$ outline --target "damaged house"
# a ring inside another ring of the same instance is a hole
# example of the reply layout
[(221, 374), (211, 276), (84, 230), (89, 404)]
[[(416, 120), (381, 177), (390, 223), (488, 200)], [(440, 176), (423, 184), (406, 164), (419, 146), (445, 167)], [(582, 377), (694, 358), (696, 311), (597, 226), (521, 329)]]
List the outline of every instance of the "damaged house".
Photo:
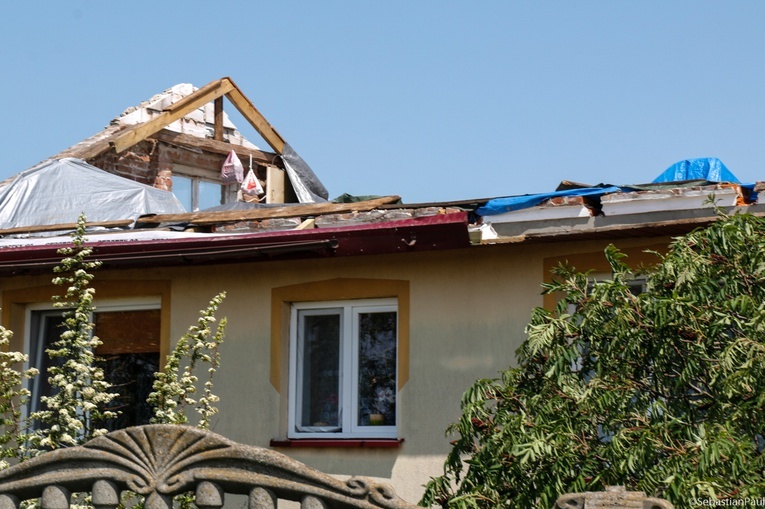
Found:
[[(716, 159), (684, 161), (649, 185), (590, 185), (565, 182), (551, 193), (442, 203), (402, 204), (398, 197), (330, 199), (320, 180), (229, 78), (223, 78), (199, 89), (180, 84), (123, 113), (104, 130), (0, 185), (0, 285), (3, 325), (15, 331), (13, 348), (29, 352), (31, 364), (44, 368), (44, 348), (55, 336), (59, 316), (51, 307), (51, 271), (79, 213), (85, 212), (89, 222), (88, 242), (103, 265), (96, 273), (96, 333), (105, 341), (98, 353), (110, 364), (112, 381), (129, 388), (120, 427), (145, 422), (147, 409), (138, 404), (171, 347), (215, 293), (228, 292), (219, 314), (229, 319), (215, 391), (222, 398), (214, 430), (236, 441), (278, 449), (309, 465), (336, 475), (358, 474), (387, 480), (403, 498), (416, 502), (427, 479), (440, 473), (449, 446), (443, 430), (458, 417), (461, 393), (477, 378), (494, 376), (512, 362), (533, 306), (553, 306), (553, 296), (541, 296), (540, 286), (553, 266), (565, 261), (598, 277), (608, 269), (602, 251), (611, 242), (624, 251), (633, 265), (651, 260), (645, 249), (664, 250), (672, 237), (715, 220), (710, 197), (727, 210), (765, 211), (757, 199), (760, 184), (743, 185)], [(224, 112), (224, 101), (236, 108), (266, 142), (270, 150), (257, 149), (238, 132)], [(251, 167), (261, 192), (245, 193), (238, 180), (224, 181), (222, 170), (234, 152), (246, 177)], [(34, 400), (46, 391), (43, 381), (31, 387)]]

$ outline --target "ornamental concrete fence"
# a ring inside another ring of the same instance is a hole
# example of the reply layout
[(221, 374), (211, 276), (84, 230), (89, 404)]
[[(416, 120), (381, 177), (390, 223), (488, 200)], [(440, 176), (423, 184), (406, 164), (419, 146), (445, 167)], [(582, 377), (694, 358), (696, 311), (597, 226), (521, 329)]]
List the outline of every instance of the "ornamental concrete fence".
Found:
[(122, 493), (129, 491), (145, 497), (144, 509), (172, 509), (175, 495), (193, 492), (198, 509), (218, 509), (223, 507), (226, 494), (247, 496), (247, 509), (274, 509), (280, 500), (298, 502), (303, 509), (364, 508), (404, 509), (416, 507), (400, 499), (390, 487), (357, 476), (343, 482), (275, 451), (236, 443), (211, 432), (187, 426), (169, 425), (146, 425), (116, 431), (94, 439), (81, 446), (52, 451), (0, 472), (0, 509), (19, 509), (21, 501), (40, 498), (40, 509), (69, 509), (73, 493), (91, 493), (94, 509), (117, 509)]

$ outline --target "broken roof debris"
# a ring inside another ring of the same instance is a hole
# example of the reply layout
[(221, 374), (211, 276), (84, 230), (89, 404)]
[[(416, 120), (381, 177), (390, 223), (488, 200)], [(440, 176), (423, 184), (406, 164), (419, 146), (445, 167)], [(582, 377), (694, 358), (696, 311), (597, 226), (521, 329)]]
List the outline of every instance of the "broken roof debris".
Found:
[[(229, 78), (223, 78), (198, 89), (187, 83), (175, 86), (127, 110), (102, 131), (0, 185), (0, 247), (4, 252), (0, 273), (40, 270), (56, 260), (55, 249), (68, 242), (66, 234), (82, 211), (88, 219), (96, 255), (115, 267), (159, 263), (202, 263), (293, 257), (338, 256), (463, 248), (479, 244), (642, 235), (674, 235), (711, 221), (716, 217), (710, 195), (721, 206), (765, 214), (765, 207), (756, 201), (763, 184), (741, 184), (719, 159), (710, 158), (682, 161), (664, 171), (653, 183), (638, 185), (588, 185), (565, 181), (554, 192), (448, 202), (403, 205), (398, 196), (341, 196), (332, 203), (320, 179)], [(266, 193), (253, 204), (220, 180), (220, 166), (231, 151), (249, 163)], [(223, 110), (223, 98), (231, 102), (274, 152), (263, 151), (242, 135)], [(170, 190), (178, 194), (184, 184), (191, 200), (211, 192), (220, 198), (214, 206), (188, 213)]]

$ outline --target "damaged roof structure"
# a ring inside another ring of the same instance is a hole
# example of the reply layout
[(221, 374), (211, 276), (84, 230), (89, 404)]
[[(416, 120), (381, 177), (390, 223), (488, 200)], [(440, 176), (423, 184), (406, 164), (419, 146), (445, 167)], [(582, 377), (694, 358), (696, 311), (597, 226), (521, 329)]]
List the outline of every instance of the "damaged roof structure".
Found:
[[(707, 197), (714, 195), (717, 206), (763, 212), (756, 195), (765, 183), (742, 185), (718, 159), (685, 160), (666, 170), (654, 183), (639, 185), (588, 185), (565, 181), (554, 192), (517, 196), (404, 205), (397, 196), (360, 199), (344, 196), (330, 202), (328, 192), (314, 172), (257, 109), (230, 78), (224, 77), (198, 89), (189, 84), (179, 84), (125, 111), (100, 132), (0, 184), (0, 247), (8, 254), (0, 265), (16, 266), (12, 251), (55, 244), (54, 238), (72, 228), (75, 219), (84, 212), (95, 235), (94, 240), (119, 238), (122, 249), (151, 242), (209, 244), (235, 234), (238, 242), (302, 246), (276, 252), (303, 251), (307, 239), (334, 239), (323, 253), (343, 254), (465, 247), (469, 245), (607, 236), (677, 234), (713, 219), (714, 211)], [(220, 182), (221, 160), (231, 152), (248, 162), (263, 190), (263, 196), (245, 196)], [(395, 231), (398, 239), (386, 247), (348, 249), (338, 240), (338, 229), (361, 232)], [(222, 108), (227, 98), (270, 147), (270, 151), (262, 150), (242, 136)], [(435, 225), (452, 225), (453, 235), (448, 241), (439, 231), (435, 240), (423, 235), (420, 226), (432, 231)], [(47, 241), (31, 240), (39, 236), (54, 237)]]
[[(680, 234), (715, 219), (714, 206), (764, 213), (765, 207), (756, 200), (765, 183), (741, 184), (719, 160), (712, 158), (682, 161), (669, 168), (652, 183), (637, 185), (590, 185), (565, 181), (553, 192), (447, 202), (403, 204), (398, 196), (356, 198), (345, 194), (332, 201), (318, 177), (228, 77), (197, 89), (186, 83), (175, 86), (126, 111), (98, 133), (0, 184), (0, 249), (4, 250), (0, 273), (48, 269), (56, 260), (55, 250), (69, 240), (67, 236), (80, 212), (86, 215), (97, 257), (112, 265), (203, 263), (227, 259), (233, 261), (279, 257), (332, 256), (436, 250), (505, 243)], [(249, 163), (262, 186), (263, 196), (251, 198), (220, 184), (221, 160), (232, 151)], [(242, 136), (223, 110), (223, 97), (228, 98), (270, 146), (272, 152), (262, 150)], [(177, 198), (181, 183), (189, 201), (205, 191), (198, 186), (214, 187), (213, 206), (188, 212)]]
[[(108, 264), (127, 257), (133, 264), (201, 261), (225, 258), (242, 260), (254, 257), (335, 255), (460, 247), (467, 246), (466, 212), (459, 208), (445, 208), (438, 205), (408, 209), (396, 204), (401, 200), (396, 196), (359, 200), (353, 197), (327, 202), (328, 194), (318, 177), (229, 78), (223, 78), (198, 89), (188, 84), (179, 84), (126, 111), (98, 133), (0, 184), (0, 249), (5, 250), (0, 270), (44, 270), (57, 258), (53, 254), (81, 213), (86, 215), (96, 254)], [(221, 164), (230, 152), (251, 169), (263, 191), (263, 196), (243, 196), (238, 187), (221, 182)], [(223, 110), (223, 100), (227, 98), (271, 148), (265, 152), (242, 136)], [(396, 241), (386, 244), (380, 240), (395, 231)], [(443, 229), (454, 228), (459, 235), (443, 235)], [(216, 256), (191, 254), (213, 250)]]
[[(715, 207), (720, 207), (727, 211), (737, 210), (758, 213), (765, 212), (765, 208), (758, 200), (758, 194), (765, 186), (763, 182), (743, 184), (716, 157), (681, 161), (667, 169), (651, 183), (622, 185), (601, 184), (594, 186), (566, 181), (562, 182), (554, 192), (492, 199), (474, 210), (485, 222), (491, 222), (498, 235), (497, 241), (515, 242), (571, 239), (642, 236), (678, 235), (709, 223), (716, 217)], [(676, 170), (685, 167), (685, 171)]]

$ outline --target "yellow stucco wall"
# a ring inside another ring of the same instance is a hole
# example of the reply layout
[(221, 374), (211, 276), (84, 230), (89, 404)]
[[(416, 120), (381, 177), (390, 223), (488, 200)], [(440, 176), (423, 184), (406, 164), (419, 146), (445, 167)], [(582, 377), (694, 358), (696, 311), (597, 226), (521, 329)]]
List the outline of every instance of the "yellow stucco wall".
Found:
[[(548, 244), (509, 244), (440, 252), (140, 270), (97, 271), (97, 298), (106, 294), (153, 292), (162, 296), (168, 341), (177, 340), (198, 317), (198, 312), (217, 292), (225, 290), (228, 295), (217, 316), (229, 318), (226, 338), (221, 350), (222, 364), (214, 389), (221, 398), (219, 417), (213, 430), (237, 441), (267, 447), (272, 439), (285, 439), (287, 417), (286, 350), (272, 358), (274, 306), (282, 306), (277, 289), (295, 289), (307, 283), (326, 282), (340, 277), (362, 287), (406, 290), (409, 299), (407, 376), (400, 382), (399, 405), (401, 447), (389, 449), (349, 448), (285, 448), (280, 451), (328, 473), (363, 475), (390, 480), (402, 497), (416, 502), (427, 479), (442, 472), (442, 463), (450, 443), (443, 430), (459, 416), (460, 396), (476, 378), (495, 376), (514, 362), (514, 353), (524, 338), (523, 331), (533, 307), (545, 304), (539, 286), (551, 265), (569, 256), (578, 268), (600, 268), (605, 242), (592, 241)], [(31, 302), (30, 288), (47, 286), (48, 276), (3, 278), (3, 323), (23, 336), (25, 302)], [(623, 241), (619, 243), (637, 258), (643, 246), (662, 247), (667, 239)]]

